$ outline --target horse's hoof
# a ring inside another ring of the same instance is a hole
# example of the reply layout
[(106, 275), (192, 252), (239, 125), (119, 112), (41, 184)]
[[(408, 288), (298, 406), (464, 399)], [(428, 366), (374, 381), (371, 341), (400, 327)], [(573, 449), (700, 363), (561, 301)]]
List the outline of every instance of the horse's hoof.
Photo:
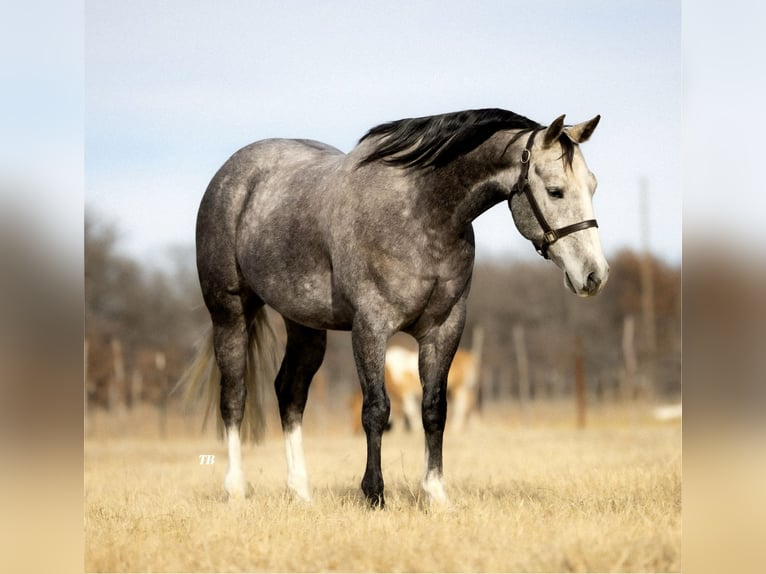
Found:
[(289, 484), (287, 490), (289, 496), (294, 500), (301, 503), (309, 506), (313, 504), (313, 499), (310, 491), (307, 486), (303, 487), (296, 487)]
[(244, 478), (244, 474), (235, 472), (233, 473), (228, 473), (224, 481), (224, 488), (228, 495), (228, 500), (241, 500), (245, 499), (251, 489)]
[(443, 480), (441, 475), (429, 473), (424, 479), (421, 485), (422, 491), (424, 492), (428, 510), (442, 512), (453, 510), (453, 507), (446, 493)]
[(368, 502), (372, 508), (385, 508), (384, 491), (384, 487), (382, 477), (373, 475), (369, 475), (366, 473), (362, 480), (361, 487), (364, 494)]
[(372, 509), (385, 509), (385, 499), (383, 493), (379, 494), (373, 495), (365, 493), (366, 498), (369, 505)]
[(427, 511), (432, 513), (445, 514), (449, 514), (454, 513), (456, 509), (449, 499), (446, 498), (442, 499), (429, 498), (427, 505)]

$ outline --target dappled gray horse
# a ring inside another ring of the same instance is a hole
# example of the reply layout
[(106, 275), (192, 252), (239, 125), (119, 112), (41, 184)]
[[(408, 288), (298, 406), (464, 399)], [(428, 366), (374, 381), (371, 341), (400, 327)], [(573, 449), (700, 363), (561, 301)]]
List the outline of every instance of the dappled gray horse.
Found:
[(606, 282), (608, 271), (593, 218), (592, 199), (597, 180), (586, 166), (579, 145), (590, 137), (600, 118), (568, 127), (561, 115), (548, 128), (512, 112), (498, 109), (481, 109), (392, 122), (372, 128), (348, 154), (316, 141), (273, 139), (256, 142), (236, 152), (214, 176), (202, 200), (197, 219), (197, 263), (202, 292), (212, 320), (212, 332), (187, 376), (188, 395), (209, 395), (208, 410), (219, 409), (227, 437), (229, 462), (224, 486), (231, 497), (245, 496), (246, 484), (241, 465), (240, 432), (262, 433), (261, 396), (273, 339), (263, 305), (270, 306), (284, 317), (287, 335), (285, 354), (275, 380), (286, 451), (289, 490), (302, 500), (311, 501), (302, 445), (301, 424), (309, 386), (324, 357), (327, 329), (351, 330), (353, 353), (363, 393), (362, 421), (367, 443), (367, 461), (361, 487), (370, 504), (384, 506), (384, 484), (381, 469), (381, 437), (389, 417), (390, 403), (384, 385), (384, 362), (388, 337), (401, 330), (418, 340), (426, 462), (422, 486), (431, 504), (448, 504), (442, 477), (442, 447), (447, 408), (446, 385), (448, 371), (462, 334), (474, 260), (473, 220), (495, 204), (507, 200), (519, 232), (563, 270), (566, 287), (579, 296), (594, 296)]

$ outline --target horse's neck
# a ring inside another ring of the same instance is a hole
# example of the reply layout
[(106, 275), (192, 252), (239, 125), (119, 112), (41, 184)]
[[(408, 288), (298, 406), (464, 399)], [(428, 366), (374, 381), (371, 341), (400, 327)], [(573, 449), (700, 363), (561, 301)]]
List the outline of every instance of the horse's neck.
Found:
[(454, 160), (448, 165), (434, 171), (432, 181), (425, 193), (432, 195), (435, 204), (447, 210), (449, 219), (458, 227), (468, 225), (485, 211), (509, 197), (510, 191), (520, 172), (519, 159), (525, 142), (515, 141), (509, 145), (513, 138), (513, 132), (501, 132), (493, 136), (483, 144), (471, 152)]

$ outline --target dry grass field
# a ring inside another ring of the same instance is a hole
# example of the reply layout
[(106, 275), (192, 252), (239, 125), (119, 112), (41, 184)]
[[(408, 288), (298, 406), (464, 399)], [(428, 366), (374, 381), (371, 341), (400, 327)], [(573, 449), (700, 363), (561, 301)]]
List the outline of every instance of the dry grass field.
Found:
[[(306, 455), (315, 501), (310, 508), (286, 497), (284, 450), (275, 425), (264, 444), (244, 447), (244, 471), (253, 488), (249, 498), (240, 503), (227, 503), (221, 487), (226, 466), (225, 445), (211, 436), (188, 433), (189, 422), (169, 420), (167, 440), (156, 439), (154, 411), (124, 416), (119, 423), (103, 414), (92, 417), (85, 445), (84, 490), (85, 518), (85, 565), (87, 571), (168, 572), (240, 572), (244, 571), (457, 572), (660, 572), (681, 571), (681, 429), (678, 423), (658, 424), (635, 408), (591, 410), (587, 429), (576, 430), (571, 405), (536, 406), (525, 413), (524, 425), (511, 405), (495, 406), (461, 435), (445, 438), (445, 475), (454, 510), (446, 513), (424, 510), (418, 488), (423, 462), (422, 434), (394, 430), (384, 437), (383, 465), (388, 507), (383, 512), (367, 509), (359, 488), (365, 457), (364, 438), (350, 435), (345, 425), (327, 425), (328, 414), (308, 416), (322, 407), (309, 402), (305, 434)], [(215, 464), (200, 465), (201, 454), (215, 454)]]

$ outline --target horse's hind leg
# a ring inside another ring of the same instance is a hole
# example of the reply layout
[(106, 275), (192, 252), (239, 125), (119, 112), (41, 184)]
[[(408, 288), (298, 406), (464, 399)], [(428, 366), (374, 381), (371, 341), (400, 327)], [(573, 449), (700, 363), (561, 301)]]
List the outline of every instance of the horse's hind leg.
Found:
[(306, 403), (309, 387), (313, 377), (321, 365), (326, 347), (326, 331), (316, 330), (300, 325), (286, 319), (287, 341), (284, 359), (275, 382), (275, 387), (278, 399), (282, 427), (284, 435), (287, 466), (287, 484), (289, 491), (303, 501), (312, 502), (302, 444), (302, 418)]
[(246, 491), (246, 482), (242, 468), (240, 431), (245, 409), (246, 391), (245, 377), (248, 340), (247, 318), (239, 295), (226, 295), (224, 303), (210, 312), (213, 323), (213, 338), (216, 361), (221, 372), (220, 411), (227, 437), (228, 455), (228, 465), (224, 485), (227, 492), (231, 498), (244, 498)]

